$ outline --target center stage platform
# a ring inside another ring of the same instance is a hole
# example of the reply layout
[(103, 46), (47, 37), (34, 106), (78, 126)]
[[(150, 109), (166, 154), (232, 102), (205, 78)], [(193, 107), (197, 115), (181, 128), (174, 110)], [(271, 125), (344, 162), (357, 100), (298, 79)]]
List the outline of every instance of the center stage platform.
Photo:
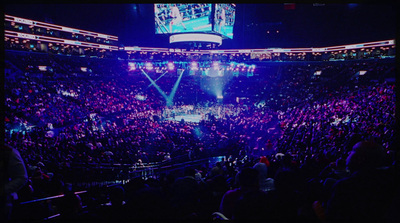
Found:
[(201, 121), (202, 117), (201, 115), (191, 115), (193, 114), (189, 115), (190, 114), (186, 115), (178, 115), (174, 117), (176, 118), (171, 117), (165, 119), (167, 120), (180, 121), (183, 119), (186, 122), (192, 122), (199, 123)]

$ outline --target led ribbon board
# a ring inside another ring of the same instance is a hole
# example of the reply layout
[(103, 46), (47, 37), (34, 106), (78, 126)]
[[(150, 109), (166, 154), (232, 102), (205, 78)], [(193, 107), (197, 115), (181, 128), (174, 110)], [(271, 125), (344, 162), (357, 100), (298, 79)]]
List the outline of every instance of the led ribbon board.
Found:
[(170, 38), (170, 43), (187, 42), (199, 42), (216, 43), (220, 45), (222, 44), (222, 37), (217, 35), (209, 34), (196, 33), (193, 33), (189, 34), (179, 34), (171, 35)]

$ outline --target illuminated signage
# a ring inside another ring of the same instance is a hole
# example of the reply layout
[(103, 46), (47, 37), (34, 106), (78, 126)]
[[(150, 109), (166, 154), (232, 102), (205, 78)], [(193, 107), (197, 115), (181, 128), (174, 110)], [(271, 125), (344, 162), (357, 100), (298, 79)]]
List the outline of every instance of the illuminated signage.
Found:
[(63, 32), (64, 31), (73, 32), (73, 29), (71, 28), (66, 27), (62, 27)]
[(127, 51), (139, 51), (142, 49), (138, 47), (124, 47), (124, 50)]
[(15, 17), (14, 20), (15, 22), (31, 25), (33, 25), (33, 21), (21, 18), (19, 18)]
[(108, 37), (108, 35), (100, 34), (99, 34), (96, 36), (107, 39)]
[(81, 42), (69, 40), (64, 40), (64, 43), (77, 45), (81, 45)]
[(66, 27), (62, 27), (63, 32), (64, 31), (76, 33), (80, 33), (80, 31), (72, 28)]
[(81, 30), (62, 26), (43, 22), (26, 19), (16, 17), (8, 15), (5, 15), (5, 21), (13, 21), (19, 23), (30, 25), (34, 25), (35, 26), (53, 30), (59, 30), (67, 32), (76, 33), (80, 33), (86, 35), (102, 38), (109, 39), (116, 41), (118, 41), (118, 37), (94, 32)]
[(345, 46), (345, 49), (353, 49), (357, 48), (357, 45), (349, 45)]
[(105, 49), (110, 49), (110, 46), (104, 45), (99, 45), (100, 48)]
[(19, 32), (17, 36), (21, 38), (32, 39), (36, 39), (36, 36), (31, 34), (20, 33)]
[(170, 36), (170, 43), (183, 42), (210, 42), (220, 44), (218, 45), (222, 44), (222, 37), (217, 35), (196, 33), (197, 34), (178, 34)]
[(16, 31), (5, 30), (5, 37), (15, 38), (15, 37), (19, 38), (28, 39), (39, 40), (44, 42), (59, 43), (63, 43), (73, 45), (77, 45), (87, 47), (99, 48), (104, 49), (114, 50), (118, 50), (118, 46), (100, 45), (91, 43), (75, 41), (52, 37), (43, 36), (39, 36), (30, 34), (15, 32)]

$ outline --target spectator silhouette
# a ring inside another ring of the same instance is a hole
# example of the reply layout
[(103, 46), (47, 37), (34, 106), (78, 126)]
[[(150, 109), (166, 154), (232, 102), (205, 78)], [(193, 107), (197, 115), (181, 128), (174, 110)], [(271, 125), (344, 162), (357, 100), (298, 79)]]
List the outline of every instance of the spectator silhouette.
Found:
[(232, 219), (236, 204), (243, 194), (254, 191), (259, 191), (259, 174), (257, 170), (253, 168), (252, 168), (247, 167), (242, 169), (238, 174), (239, 188), (227, 191), (222, 198), (220, 205), (220, 212), (226, 216), (227, 218)]
[(347, 159), (347, 166), (352, 174), (349, 178), (345, 178), (337, 182), (333, 187), (332, 195), (328, 202), (326, 213), (327, 220), (330, 222), (382, 222), (396, 192), (396, 187), (394, 174), (391, 168), (385, 166), (385, 153), (382, 147), (378, 143), (367, 141), (363, 141), (354, 145), (353, 149)]
[(264, 156), (265, 157), (261, 157), (259, 162), (254, 165), (253, 168), (257, 170), (259, 173), (259, 182), (260, 188), (262, 191), (266, 191), (273, 190), (274, 188), (274, 181), (273, 179), (268, 177), (268, 167), (270, 164), (267, 158)]
[(18, 199), (17, 192), (28, 182), (28, 177), (24, 162), (20, 155), (20, 153), (15, 149), (6, 144), (1, 144), (0, 178), (2, 187), (0, 191), (0, 210), (2, 219), (10, 220), (12, 209), (13, 204), (14, 200)]
[(173, 185), (172, 192), (172, 205), (174, 206), (178, 218), (196, 218), (197, 213), (196, 212), (199, 204), (200, 194), (200, 186), (195, 179), (196, 171), (193, 167), (186, 167), (184, 170), (184, 176), (176, 179)]
[(75, 194), (73, 191), (69, 190), (65, 192), (63, 197), (61, 199), (60, 197), (60, 202), (58, 206), (59, 208), (60, 213), (60, 217), (58, 220), (62, 222), (74, 221), (78, 221), (83, 219), (83, 216), (82, 201), (79, 195)]
[(265, 205), (268, 207), (267, 215), (271, 222), (298, 222), (300, 218), (298, 218), (298, 214), (300, 206), (302, 203), (302, 197), (299, 191), (300, 185), (300, 181), (298, 176), (295, 171), (288, 169), (282, 169), (277, 172), (274, 178), (275, 190), (269, 191), (267, 193), (267, 201)]

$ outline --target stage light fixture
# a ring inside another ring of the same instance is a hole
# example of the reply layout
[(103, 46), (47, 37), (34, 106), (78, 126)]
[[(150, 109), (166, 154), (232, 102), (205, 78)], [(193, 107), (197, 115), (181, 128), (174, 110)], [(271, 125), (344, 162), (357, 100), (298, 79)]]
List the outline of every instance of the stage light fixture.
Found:
[(192, 62), (191, 65), (191, 70), (198, 70), (199, 68), (198, 63), (196, 62)]
[(152, 70), (153, 68), (153, 64), (149, 62), (148, 61), (145, 65), (145, 68), (148, 70)]
[(168, 70), (170, 70), (171, 71), (175, 69), (175, 67), (174, 63), (170, 62), (167, 64)]
[(212, 66), (213, 66), (214, 69), (219, 69), (219, 63), (217, 62), (213, 62)]
[(134, 63), (130, 63), (128, 64), (129, 66), (129, 71), (132, 71), (136, 70), (136, 64)]

